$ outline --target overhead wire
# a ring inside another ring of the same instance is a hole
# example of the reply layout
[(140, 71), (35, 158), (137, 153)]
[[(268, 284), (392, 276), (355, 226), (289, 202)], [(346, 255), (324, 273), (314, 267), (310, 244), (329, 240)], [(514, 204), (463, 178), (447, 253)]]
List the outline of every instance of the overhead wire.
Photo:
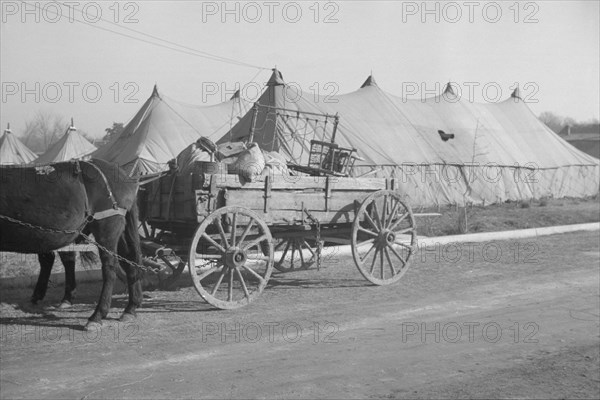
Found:
[[(143, 36), (169, 44), (169, 45), (162, 44), (124, 33), (116, 31), (78, 19), (71, 15), (70, 20), (95, 28), (149, 44), (186, 54), (200, 57), (220, 62), (252, 68), (259, 69), (259, 72), (270, 68), (259, 66), (233, 59), (216, 55), (189, 47), (184, 45), (143, 32), (134, 29), (129, 27), (121, 25), (101, 17), (97, 19), (107, 23), (118, 26), (119, 28), (127, 30)], [(41, 10), (39, 3), (30, 3), (23, 0), (19, 0), (24, 4), (32, 6)], [(49, 11), (62, 18), (66, 17), (61, 13), (57, 13), (56, 11), (47, 9), (45, 12)], [(83, 12), (75, 7), (73, 5), (73, 9)], [(58, 3), (64, 5), (64, 3)]]

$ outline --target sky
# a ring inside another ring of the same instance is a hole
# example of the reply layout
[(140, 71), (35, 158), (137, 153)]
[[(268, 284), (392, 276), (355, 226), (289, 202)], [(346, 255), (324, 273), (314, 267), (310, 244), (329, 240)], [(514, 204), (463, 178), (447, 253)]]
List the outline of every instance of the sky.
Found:
[(252, 2), (192, 1), (77, 1), (69, 2), (1, 1), (0, 50), (0, 77), (1, 81), (0, 128), (10, 123), (14, 133), (22, 133), (26, 123), (38, 113), (74, 119), (76, 127), (97, 138), (114, 122), (127, 122), (150, 96), (154, 85), (171, 98), (192, 104), (211, 105), (227, 100), (238, 85), (247, 99), (254, 101), (276, 66), (287, 82), (299, 86), (303, 91), (325, 95), (349, 93), (357, 89), (372, 72), (379, 86), (388, 93), (412, 99), (434, 96), (451, 80), (464, 99), (479, 102), (497, 102), (508, 98), (517, 83), (525, 100), (536, 115), (546, 110), (581, 121), (600, 117), (600, 1), (459, 1), (455, 2), (421, 1), (260, 1)]

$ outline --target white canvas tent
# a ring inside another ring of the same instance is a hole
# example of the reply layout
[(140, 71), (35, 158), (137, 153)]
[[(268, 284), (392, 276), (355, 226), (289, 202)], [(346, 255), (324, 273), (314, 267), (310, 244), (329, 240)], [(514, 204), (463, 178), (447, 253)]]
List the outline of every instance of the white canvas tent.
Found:
[(44, 164), (79, 159), (89, 158), (90, 154), (94, 152), (97, 148), (81, 135), (73, 125), (73, 120), (67, 129), (66, 133), (44, 153), (40, 157), (35, 160), (35, 164)]
[(4, 165), (27, 164), (31, 162), (37, 158), (37, 155), (24, 145), (11, 131), (9, 125), (0, 139), (0, 164)]
[(151, 174), (166, 170), (168, 161), (173, 159), (183, 150), (201, 136), (205, 136), (216, 140), (231, 128), (247, 110), (248, 105), (237, 93), (228, 101), (213, 106), (198, 106), (179, 102), (159, 93), (156, 85), (152, 94), (136, 114), (125, 127), (122, 133), (97, 150), (93, 157), (117, 163), (132, 174)]
[[(600, 186), (599, 160), (578, 150), (564, 141), (537, 119), (516, 91), (510, 98), (498, 103), (479, 104), (455, 97), (450, 87), (441, 95), (423, 100), (406, 100), (383, 91), (370, 76), (358, 91), (342, 95), (326, 97), (300, 92), (285, 84), (280, 73), (275, 70), (257, 104), (301, 111), (337, 114), (341, 117), (335, 141), (342, 146), (356, 148), (363, 160), (356, 162), (353, 174), (396, 178), (402, 192), (406, 194), (413, 205), (462, 204), (469, 201), (478, 204), (544, 197), (580, 197), (597, 194)], [(248, 140), (252, 130), (256, 142), (266, 150), (276, 150), (301, 163), (305, 163), (308, 157), (309, 137), (302, 134), (301, 128), (312, 124), (304, 118), (281, 118), (261, 106), (257, 112), (249, 111), (232, 130), (223, 136), (218, 142)], [(454, 133), (454, 138), (443, 141), (439, 132)], [(313, 123), (312, 132), (330, 132)]]

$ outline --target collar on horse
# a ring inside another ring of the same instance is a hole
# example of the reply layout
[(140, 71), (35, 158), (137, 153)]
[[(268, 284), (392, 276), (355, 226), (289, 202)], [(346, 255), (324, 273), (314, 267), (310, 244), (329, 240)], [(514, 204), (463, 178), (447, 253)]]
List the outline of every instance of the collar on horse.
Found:
[[(126, 208), (119, 207), (117, 202), (114, 196), (107, 178), (100, 168), (94, 164), (92, 160), (85, 161), (75, 160), (76, 174), (82, 177), (82, 183), (85, 195), (85, 210), (86, 220), (88, 223), (94, 220), (101, 220), (116, 215), (120, 215), (125, 216), (127, 212)], [(85, 182), (83, 182), (82, 172), (80, 163), (84, 163), (94, 168), (99, 174), (99, 175), (103, 180), (108, 193), (108, 197), (112, 204), (112, 208), (96, 212), (90, 212), (89, 202)]]

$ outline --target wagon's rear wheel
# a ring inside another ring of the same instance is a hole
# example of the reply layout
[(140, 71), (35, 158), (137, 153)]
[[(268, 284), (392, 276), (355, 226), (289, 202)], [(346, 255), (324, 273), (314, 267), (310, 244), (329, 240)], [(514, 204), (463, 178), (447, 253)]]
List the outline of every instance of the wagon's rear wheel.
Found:
[(195, 232), (190, 249), (188, 265), (195, 288), (205, 301), (216, 307), (223, 309), (232, 309), (242, 307), (257, 298), (266, 286), (273, 269), (273, 248), (270, 230), (257, 214), (245, 208), (233, 206), (226, 206), (211, 213), (200, 225)]
[(416, 249), (416, 228), (413, 214), (409, 206), (403, 202), (399, 194), (391, 190), (381, 190), (374, 193), (365, 199), (357, 213), (353, 223), (351, 243), (353, 258), (359, 270), (364, 277), (371, 282), (378, 285), (385, 285), (397, 282), (408, 269), (410, 258)]
[(315, 263), (317, 258), (315, 248), (314, 250), (304, 237), (292, 237), (290, 238), (281, 239), (274, 249), (276, 251), (274, 267), (281, 272), (289, 272), (308, 269)]

